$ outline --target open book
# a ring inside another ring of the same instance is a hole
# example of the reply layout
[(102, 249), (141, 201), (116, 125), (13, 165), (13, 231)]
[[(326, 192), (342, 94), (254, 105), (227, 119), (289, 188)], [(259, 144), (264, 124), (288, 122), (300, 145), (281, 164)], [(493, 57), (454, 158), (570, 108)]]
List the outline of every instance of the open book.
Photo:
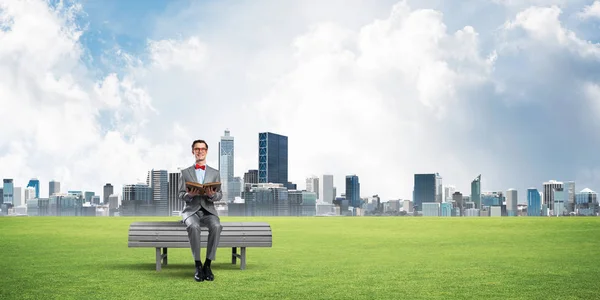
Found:
[(196, 182), (191, 182), (187, 181), (186, 183), (186, 187), (189, 189), (196, 188), (200, 189), (202, 195), (203, 194), (205, 193), (205, 189), (208, 188), (218, 189), (221, 187), (221, 183), (219, 182), (213, 182), (201, 184)]

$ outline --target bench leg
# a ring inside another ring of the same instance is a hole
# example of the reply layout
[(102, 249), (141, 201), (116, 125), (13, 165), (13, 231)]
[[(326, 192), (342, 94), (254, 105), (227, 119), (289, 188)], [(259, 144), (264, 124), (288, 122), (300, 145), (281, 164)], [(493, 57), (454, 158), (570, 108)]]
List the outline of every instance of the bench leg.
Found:
[(232, 247), (232, 264), (236, 264), (236, 260), (237, 256), (236, 258), (237, 247)]
[(241, 270), (244, 270), (246, 267), (246, 247), (241, 247)]
[(156, 271), (160, 271), (161, 269), (161, 257), (162, 259), (161, 251), (160, 247), (156, 247)]
[(163, 248), (162, 261), (164, 265), (167, 265), (168, 261), (167, 252), (167, 248)]

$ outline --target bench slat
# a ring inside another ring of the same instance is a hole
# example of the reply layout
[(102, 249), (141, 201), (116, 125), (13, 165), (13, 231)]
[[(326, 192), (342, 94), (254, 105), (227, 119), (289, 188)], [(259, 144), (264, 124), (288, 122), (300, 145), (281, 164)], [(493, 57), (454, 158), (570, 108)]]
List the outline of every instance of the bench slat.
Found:
[[(167, 231), (179, 231), (184, 230), (187, 228), (185, 226), (175, 227), (155, 227), (157, 226), (149, 227), (132, 226), (131, 225), (130, 230), (141, 231), (150, 231), (154, 230)], [(270, 228), (268, 227), (223, 227), (223, 231), (234, 231), (238, 230), (249, 231), (255, 231), (270, 230)], [(208, 228), (204, 227), (200, 227), (202, 231), (208, 231)]]
[[(187, 231), (183, 231), (129, 231), (129, 236), (146, 236), (167, 235), (188, 236)], [(220, 236), (232, 236), (239, 235), (237, 236), (250, 235), (270, 235), (271, 233), (267, 231), (255, 232), (233, 231), (222, 231)], [(206, 236), (210, 233), (207, 231), (202, 231), (200, 236)]]
[[(189, 248), (190, 246), (189, 242), (129, 242), (127, 247), (146, 247), (153, 248), (157, 247), (162, 248)], [(272, 243), (260, 242), (220, 242), (218, 248), (244, 247), (272, 247)], [(207, 242), (201, 242), (201, 248), (207, 248)]]
[[(170, 221), (166, 222), (134, 222), (129, 226), (185, 226), (183, 222), (177, 221)], [(224, 227), (227, 226), (252, 227), (261, 226), (266, 226), (266, 227), (270, 226), (269, 223), (263, 222), (221, 222), (221, 223)]]
[[(161, 236), (157, 237), (143, 236), (132, 236), (129, 242), (181, 242), (185, 242), (189, 243), (189, 240), (186, 238), (178, 236)], [(235, 236), (236, 237), (221, 237), (219, 242), (234, 242), (238, 241), (243, 242), (245, 241), (243, 237), (239, 237)], [(201, 238), (201, 242), (207, 242), (207, 238)], [(255, 241), (253, 238), (251, 241)]]
[[(189, 238), (182, 236), (131, 236), (128, 242), (150, 242), (154, 241), (158, 242), (167, 241), (172, 241), (189, 242)], [(219, 242), (228, 241), (253, 242), (271, 242), (273, 237), (269, 236), (221, 236)], [(208, 237), (201, 237), (201, 241), (206, 241)]]

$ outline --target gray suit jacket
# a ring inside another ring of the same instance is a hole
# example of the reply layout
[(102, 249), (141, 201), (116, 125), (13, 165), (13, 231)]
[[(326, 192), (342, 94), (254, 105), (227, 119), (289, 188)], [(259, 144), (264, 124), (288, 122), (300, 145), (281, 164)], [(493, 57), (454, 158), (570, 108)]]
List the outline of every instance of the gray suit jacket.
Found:
[[(218, 215), (213, 202), (218, 201), (222, 199), (222, 192), (220, 188), (212, 198), (207, 196), (200, 196), (190, 197), (187, 193), (185, 182), (188, 181), (202, 183), (198, 181), (194, 165), (181, 170), (181, 176), (179, 184), (179, 193), (178, 195), (180, 200), (185, 201), (185, 205), (182, 214), (183, 221), (198, 211), (202, 207), (210, 213), (218, 217)], [(206, 165), (204, 183), (215, 182), (220, 182), (220, 172)]]

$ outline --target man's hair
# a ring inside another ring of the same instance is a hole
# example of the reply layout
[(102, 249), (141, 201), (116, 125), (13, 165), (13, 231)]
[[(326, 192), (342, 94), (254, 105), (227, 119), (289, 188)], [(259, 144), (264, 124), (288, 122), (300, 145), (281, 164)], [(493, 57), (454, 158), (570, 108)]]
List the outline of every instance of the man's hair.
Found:
[(208, 151), (208, 144), (203, 140), (196, 140), (194, 141), (193, 142), (191, 148), (192, 146), (192, 150), (193, 150), (196, 143), (201, 143), (205, 144), (205, 145)]

